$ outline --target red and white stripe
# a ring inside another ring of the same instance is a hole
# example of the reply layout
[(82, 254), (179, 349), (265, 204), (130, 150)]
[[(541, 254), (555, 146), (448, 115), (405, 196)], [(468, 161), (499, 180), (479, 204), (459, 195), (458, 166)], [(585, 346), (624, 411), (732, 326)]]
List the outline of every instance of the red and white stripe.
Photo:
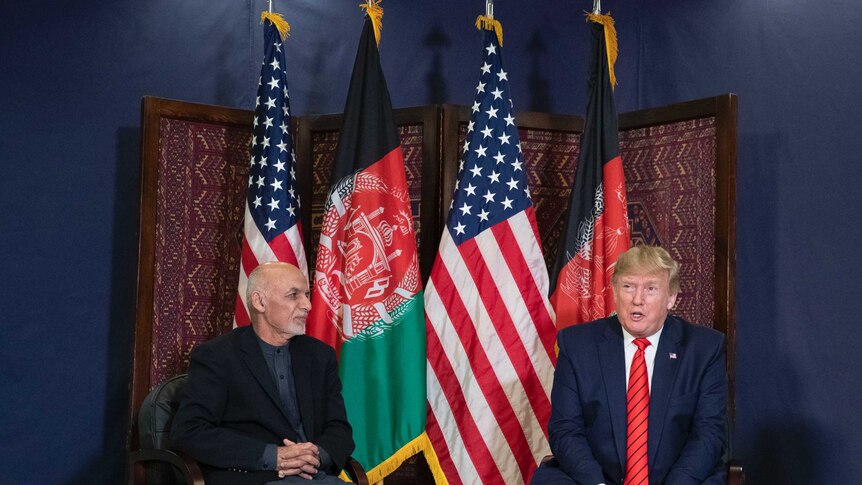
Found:
[(444, 230), (437, 258), (425, 291), (427, 331), (428, 384), (427, 391), (429, 404), (428, 431), (444, 472), (451, 483), (515, 484), (527, 482), (542, 458), (550, 453), (546, 431), (550, 410), (550, 397), (555, 361), (553, 311), (547, 297), (549, 284), (532, 208), (523, 211), (456, 247), (448, 230)]
[(253, 220), (246, 201), (238, 290), (236, 298), (234, 327), (250, 325), (250, 321), (247, 309), (246, 294), (248, 276), (256, 267), (265, 262), (278, 261), (286, 262), (297, 266), (307, 276), (308, 272), (302, 239), (301, 225), (298, 219), (296, 223), (268, 243)]

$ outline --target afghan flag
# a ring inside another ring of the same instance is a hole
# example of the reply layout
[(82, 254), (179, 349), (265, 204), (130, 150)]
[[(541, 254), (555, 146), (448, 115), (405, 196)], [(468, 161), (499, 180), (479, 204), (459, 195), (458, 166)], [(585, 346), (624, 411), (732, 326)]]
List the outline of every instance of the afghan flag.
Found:
[(612, 91), (615, 83), (613, 67), (617, 54), (616, 32), (613, 19), (608, 15), (592, 13), (587, 16), (592, 25), (592, 45), (588, 103), (585, 125), (582, 135), (575, 180), (567, 216), (563, 242), (557, 257), (551, 283), (553, 290), (550, 301), (555, 310), (558, 329), (574, 324), (606, 317), (616, 310), (610, 282), (618, 256), (630, 247), (624, 174), (619, 148), (618, 119)]
[(430, 450), (430, 443), (425, 435), (426, 399), (425, 323), (420, 272), (402, 150), (394, 122), (390, 98), (382, 70), (370, 18), (362, 32), (347, 99), (333, 171), (333, 183), (326, 202), (317, 258), (311, 313), (308, 320), (307, 333), (332, 345), (339, 353), (339, 373), (344, 385), (343, 395), (357, 447), (353, 455), (365, 468), (371, 483), (377, 482), (393, 471), (406, 459), (420, 451)]

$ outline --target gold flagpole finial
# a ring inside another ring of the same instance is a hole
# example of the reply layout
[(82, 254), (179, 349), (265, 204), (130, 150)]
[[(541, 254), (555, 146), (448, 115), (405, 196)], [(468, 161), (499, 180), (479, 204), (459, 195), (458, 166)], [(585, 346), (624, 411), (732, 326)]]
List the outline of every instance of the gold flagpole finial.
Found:
[(290, 25), (286, 22), (281, 14), (273, 13), (272, 8), (273, 0), (268, 0), (268, 10), (261, 12), (260, 22), (262, 23), (266, 20), (270, 20), (279, 32), (280, 36), (282, 40), (286, 39), (289, 35), (290, 31)]
[(383, 8), (380, 4), (382, 0), (367, 0), (366, 4), (360, 4), (360, 7), (364, 10), (371, 20), (377, 45), (379, 46), (382, 27)]
[(502, 25), (498, 20), (494, 19), (493, 10), (493, 0), (486, 0), (486, 14), (478, 17), (475, 24), (476, 28), (480, 30), (487, 30), (495, 32), (500, 46), (503, 46), (503, 38)]
[[(602, 25), (603, 27), (606, 46), (606, 51), (608, 62), (609, 76), (612, 90), (617, 84), (614, 68), (618, 55), (618, 43), (614, 20), (611, 16), (610, 12), (605, 15), (596, 12), (586, 13), (587, 20)], [(594, 5), (598, 5), (601, 0), (594, 0)]]

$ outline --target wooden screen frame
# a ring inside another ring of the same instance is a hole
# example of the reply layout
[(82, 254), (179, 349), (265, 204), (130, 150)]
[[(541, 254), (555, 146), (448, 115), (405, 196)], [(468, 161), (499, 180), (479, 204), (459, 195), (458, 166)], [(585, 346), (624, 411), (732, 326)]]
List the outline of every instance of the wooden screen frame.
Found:
[[(130, 396), (130, 431), (127, 446), (137, 447), (137, 412), (152, 385), (149, 381), (151, 358), (153, 308), (156, 212), (159, 153), (159, 124), (161, 119), (168, 118), (246, 128), (251, 132), (253, 115), (251, 111), (149, 97), (142, 100), (141, 179), (141, 200), (136, 317)], [(736, 146), (737, 98), (732, 93), (661, 107), (620, 114), (620, 131), (707, 117), (715, 117), (716, 135), (715, 296), (715, 328), (727, 334), (729, 389), (729, 417), (732, 429), (734, 415), (735, 333)], [(421, 201), (436, 201), (436, 211), (430, 206), (421, 213), (422, 229), (420, 255), (423, 279), (427, 281), (434, 260), (455, 184), (460, 154), (458, 139), (460, 124), (469, 122), (470, 108), (456, 105), (433, 105), (393, 110), (396, 125), (421, 124), (423, 128)], [(300, 197), (305, 201), (311, 201), (312, 136), (314, 132), (340, 130), (342, 118), (340, 114), (293, 117)], [(576, 116), (527, 112), (516, 115), (519, 128), (562, 131), (581, 133), (584, 119)], [(306, 247), (311, 239), (311, 203), (305, 203), (301, 212)]]
[(735, 308), (736, 205), (737, 128), (737, 95), (728, 93), (717, 96), (659, 107), (619, 114), (619, 131), (702, 118), (714, 117), (716, 130), (715, 205), (715, 318), (713, 328), (723, 332), (727, 339), (728, 399), (728, 417), (731, 432), (735, 421), (735, 368), (736, 317)]
[(157, 217), (157, 203), (160, 145), (160, 121), (166, 118), (245, 128), (251, 132), (253, 115), (251, 111), (146, 96), (142, 99), (141, 182), (138, 264), (136, 298), (136, 312), (129, 402), (130, 430), (127, 440), (127, 448), (138, 449), (138, 412), (143, 401), (155, 383), (150, 383), (151, 354), (154, 307), (154, 296), (156, 282), (154, 278)]

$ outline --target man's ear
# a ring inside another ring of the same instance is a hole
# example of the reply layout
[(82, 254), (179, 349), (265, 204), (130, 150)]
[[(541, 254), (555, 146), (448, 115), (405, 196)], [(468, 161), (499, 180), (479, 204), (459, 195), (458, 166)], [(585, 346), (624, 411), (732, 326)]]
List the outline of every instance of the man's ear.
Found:
[(675, 293), (670, 295), (668, 300), (667, 309), (668, 311), (672, 309), (676, 302), (679, 293)]
[(264, 313), (265, 309), (265, 299), (263, 294), (259, 291), (254, 291), (251, 295), (251, 303), (254, 309), (259, 313)]

